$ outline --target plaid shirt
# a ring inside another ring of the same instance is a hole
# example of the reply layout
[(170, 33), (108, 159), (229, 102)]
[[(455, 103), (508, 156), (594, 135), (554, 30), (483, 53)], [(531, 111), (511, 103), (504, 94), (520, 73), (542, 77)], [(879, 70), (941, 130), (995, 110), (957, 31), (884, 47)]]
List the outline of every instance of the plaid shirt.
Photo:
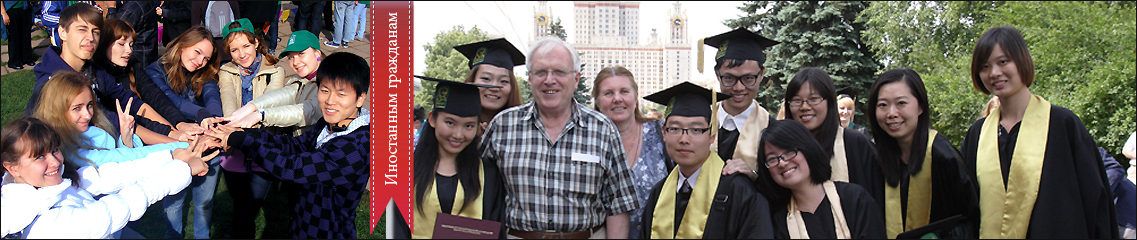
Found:
[(634, 210), (638, 207), (631, 171), (626, 163), (624, 151), (616, 127), (606, 116), (574, 101), (571, 116), (558, 139), (554, 142), (549, 140), (534, 103), (530, 103), (505, 110), (495, 117), (489, 124), (479, 147), (483, 152), (482, 157), (498, 164), (507, 186), (505, 225), (511, 229), (526, 231), (545, 231), (570, 232), (583, 231), (604, 223), (606, 217)]
[(365, 110), (348, 125), (348, 130), (324, 139), (325, 143), (317, 144), (319, 135), (327, 127), (327, 123), (322, 120), (299, 136), (275, 135), (259, 129), (247, 129), (243, 132), (235, 132), (230, 135), (229, 145), (240, 149), (250, 156), (266, 171), (283, 180), (300, 184), (299, 198), (292, 210), (290, 228), (293, 238), (300, 239), (356, 239), (355, 220), (357, 207), (363, 195), (369, 175), (370, 132), (369, 123), (369, 113)]

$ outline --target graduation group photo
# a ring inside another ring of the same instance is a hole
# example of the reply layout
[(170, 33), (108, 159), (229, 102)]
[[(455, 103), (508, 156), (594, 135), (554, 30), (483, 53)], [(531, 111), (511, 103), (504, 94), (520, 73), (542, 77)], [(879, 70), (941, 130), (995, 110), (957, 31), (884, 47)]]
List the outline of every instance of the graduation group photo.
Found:
[(1134, 238), (1134, 158), (1137, 4), (1118, 2), (839, 2), (754, 1), (740, 2), (537, 1), (533, 2), (414, 2), (414, 138), (410, 213), (389, 215), (388, 233), (395, 238), (490, 239), (636, 238), (647, 239), (727, 239), (1044, 238), (1103, 239)]
[(151, 239), (214, 238), (294, 238), (305, 239), (382, 238), (370, 231), (366, 185), (370, 170), (370, 31), (367, 26), (369, 1), (304, 2), (240, 1), (3, 1), (4, 41), (2, 153), (2, 238), (43, 238), (66, 239), (101, 238)]

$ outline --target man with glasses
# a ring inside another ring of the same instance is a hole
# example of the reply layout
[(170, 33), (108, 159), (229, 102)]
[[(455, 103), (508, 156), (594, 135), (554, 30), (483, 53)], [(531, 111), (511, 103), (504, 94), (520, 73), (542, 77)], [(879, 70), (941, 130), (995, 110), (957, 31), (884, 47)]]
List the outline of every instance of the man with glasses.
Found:
[(676, 166), (667, 177), (654, 186), (644, 212), (643, 220), (644, 227), (641, 231), (641, 236), (659, 239), (773, 239), (773, 227), (769, 205), (765, 197), (757, 191), (753, 181), (741, 174), (719, 175), (726, 164), (719, 156), (711, 153), (710, 145), (714, 138), (710, 106), (713, 101), (727, 99), (729, 95), (717, 93), (688, 82), (685, 82), (643, 98), (667, 106), (663, 131), (667, 154), (675, 161)]
[(539, 40), (529, 49), (526, 65), (528, 69), (533, 102), (504, 110), (490, 121), (479, 147), (483, 158), (498, 165), (507, 188), (505, 225), (511, 238), (627, 238), (629, 215), (638, 205), (631, 172), (626, 161), (618, 130), (606, 116), (574, 100), (573, 93), (581, 76), (579, 58), (575, 49), (569, 44), (558, 38), (549, 36)]
[[(719, 124), (717, 141), (711, 145), (722, 159), (728, 160), (722, 174), (743, 173), (753, 180), (758, 177), (756, 172), (758, 160), (756, 147), (762, 132), (774, 118), (755, 100), (759, 89), (759, 84), (764, 78), (765, 69), (763, 65), (765, 58), (763, 50), (779, 43), (756, 34), (745, 29), (741, 28), (704, 39), (705, 44), (718, 48), (715, 59), (716, 63), (714, 68), (723, 92), (731, 96), (721, 104), (716, 103), (713, 107), (717, 114), (716, 120)], [(739, 148), (735, 146), (747, 146)]]

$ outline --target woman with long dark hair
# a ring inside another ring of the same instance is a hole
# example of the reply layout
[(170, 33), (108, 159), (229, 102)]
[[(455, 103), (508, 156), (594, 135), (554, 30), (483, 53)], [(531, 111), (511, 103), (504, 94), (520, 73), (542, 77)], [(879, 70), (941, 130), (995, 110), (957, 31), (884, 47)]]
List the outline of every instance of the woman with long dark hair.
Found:
[(923, 83), (919, 75), (911, 69), (894, 69), (883, 73), (877, 78), (870, 91), (868, 101), (872, 105), (867, 112), (885, 182), (884, 195), (873, 196), (883, 207), (888, 237), (895, 238), (898, 234), (955, 216), (967, 219), (937, 227), (932, 233), (938, 238), (978, 238), (974, 219), (978, 216), (978, 202), (977, 187), (973, 179), (965, 172), (961, 155), (946, 137), (931, 129), (929, 99)]
[(1035, 80), (1035, 68), (1026, 41), (1020, 32), (1012, 27), (995, 27), (988, 30), (979, 37), (973, 52), (971, 64), (971, 77), (974, 88), (984, 93), (998, 96), (999, 106), (986, 117), (975, 122), (969, 129), (961, 147), (961, 153), (968, 172), (975, 177), (979, 191), (979, 238), (1066, 238), (1071, 239), (1118, 238), (1118, 226), (1109, 184), (1095, 141), (1075, 114), (1066, 108), (1051, 104), (1044, 98), (1031, 93), (1029, 87)]
[[(162, 91), (141, 91), (137, 89), (158, 89), (148, 74), (140, 69), (135, 69), (136, 63), (139, 59), (133, 58), (133, 46), (137, 35), (131, 25), (123, 20), (111, 18), (103, 21), (100, 31), (98, 44), (93, 58), (95, 62), (101, 66), (121, 84), (132, 92), (138, 94), (144, 102), (148, 103), (157, 113), (153, 121), (146, 117), (134, 116), (140, 125), (156, 133), (167, 136), (173, 140), (188, 141), (191, 135), (202, 133), (203, 129), (188, 120)], [(150, 133), (138, 132), (139, 136), (145, 140), (149, 139), (162, 139), (146, 135)], [(146, 141), (153, 144), (158, 141)], [(163, 139), (170, 142), (171, 139)]]
[(879, 167), (876, 161), (877, 155), (872, 143), (867, 137), (861, 134), (841, 128), (838, 114), (836, 89), (831, 78), (824, 70), (814, 67), (806, 67), (795, 74), (787, 86), (783, 105), (785, 109), (786, 119), (791, 119), (802, 123), (822, 146), (823, 153), (831, 159), (832, 173), (832, 180), (854, 183), (860, 185), (871, 193), (883, 191), (880, 187), (883, 183)]
[(777, 120), (765, 129), (759, 144), (758, 154), (764, 162), (759, 164), (759, 188), (768, 190), (766, 195), (770, 203), (773, 214), (772, 218), (776, 239), (798, 239), (809, 238), (832, 239), (885, 239), (884, 222), (877, 205), (868, 192), (858, 185), (844, 182), (831, 180), (832, 169), (829, 158), (820, 144), (812, 136), (808, 129), (799, 122), (792, 120)]
[(437, 213), (442, 213), (500, 222), (504, 216), (504, 192), (502, 179), (495, 164), (481, 159), (477, 147), (481, 136), (476, 135), (479, 127), (478, 118), (481, 113), (478, 88), (493, 87), (493, 86), (468, 84), (451, 81), (420, 77), (424, 79), (438, 82), (437, 90), (434, 96), (434, 110), (429, 114), (420, 134), (420, 140), (414, 151), (414, 227), (413, 238), (432, 238)]

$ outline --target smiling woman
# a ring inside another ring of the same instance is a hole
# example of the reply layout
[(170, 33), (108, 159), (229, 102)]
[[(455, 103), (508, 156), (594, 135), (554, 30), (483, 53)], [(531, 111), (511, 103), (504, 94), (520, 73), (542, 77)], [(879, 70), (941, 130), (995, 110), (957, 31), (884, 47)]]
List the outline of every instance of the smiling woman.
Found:
[(861, 185), (871, 193), (882, 191), (881, 185), (883, 181), (879, 177), (880, 171), (876, 161), (876, 152), (867, 136), (840, 127), (836, 97), (837, 97), (833, 81), (824, 70), (814, 67), (807, 67), (796, 73), (787, 85), (783, 107), (786, 111), (786, 119), (791, 119), (803, 124), (820, 144), (833, 166), (832, 179), (836, 181), (844, 181)]
[(972, 86), (984, 93), (998, 96), (999, 106), (986, 117), (975, 122), (970, 127), (960, 148), (966, 169), (977, 181), (980, 204), (979, 238), (1118, 238), (1117, 221), (1109, 184), (1104, 175), (1105, 170), (1094, 139), (1087, 131), (1080, 118), (1068, 109), (1052, 104), (1042, 97), (1031, 93), (1029, 87), (1035, 79), (1035, 66), (1024, 36), (1014, 27), (995, 27), (984, 32), (976, 42), (971, 61)]
[[(525, 56), (509, 42), (503, 38), (484, 41), (457, 46), (453, 48), (460, 52), (469, 60), (468, 64), (471, 69), (464, 82), (494, 86), (498, 86), (501, 88), (479, 88), (479, 93), (482, 111), (479, 117), (479, 123), (488, 122), (501, 111), (521, 104), (520, 91), (512, 68), (525, 63)], [(483, 129), (479, 127), (477, 136), (481, 136)]]
[(878, 206), (870, 195), (859, 185), (830, 179), (833, 170), (822, 148), (811, 136), (806, 127), (799, 122), (792, 120), (778, 120), (769, 126), (761, 137), (758, 154), (765, 164), (759, 164), (759, 189), (768, 189), (764, 193), (770, 201), (773, 212), (774, 238), (783, 239), (819, 238), (824, 239), (881, 239), (885, 237), (884, 222)]
[[(223, 115), (227, 117), (232, 115), (238, 108), (247, 104), (253, 99), (262, 96), (265, 92), (283, 88), (285, 72), (282, 67), (276, 65), (278, 61), (277, 57), (267, 53), (267, 44), (261, 36), (254, 33), (254, 28), (248, 19), (242, 18), (229, 23), (222, 31), (223, 39), (219, 54), (231, 55), (232, 61), (221, 66), (218, 72), (218, 82)], [(226, 161), (221, 162), (221, 167), (225, 172), (226, 184), (233, 199), (232, 230), (232, 238), (254, 238), (256, 230), (255, 218), (268, 194), (271, 186), (279, 184), (275, 179), (258, 165), (241, 159), (245, 154), (239, 150), (233, 150), (222, 156)]]
[(602, 69), (594, 79), (592, 94), (595, 103), (594, 108), (612, 120), (620, 133), (628, 165), (632, 170), (634, 186), (641, 206), (632, 212), (630, 217), (629, 238), (640, 238), (640, 232), (643, 228), (642, 223), (643, 210), (654, 185), (666, 176), (675, 164), (664, 151), (664, 145), (662, 135), (662, 121), (645, 119), (638, 106), (638, 86), (632, 73), (627, 69), (621, 66), (613, 66)]
[[(197, 123), (207, 122), (210, 118), (223, 116), (219, 89), (216, 81), (219, 62), (217, 55), (217, 47), (213, 45), (212, 33), (203, 26), (194, 26), (170, 42), (167, 52), (157, 61), (148, 66), (146, 71), (158, 88), (149, 91), (162, 91), (181, 112), (185, 118)], [(210, 207), (218, 181), (221, 161), (209, 161), (209, 175), (195, 178), (195, 183), (191, 187), (192, 191), (181, 191), (164, 202), (166, 209), (167, 225), (166, 238), (182, 238), (182, 206), (188, 194), (192, 192), (194, 208), (194, 236), (209, 236), (212, 211)]]

